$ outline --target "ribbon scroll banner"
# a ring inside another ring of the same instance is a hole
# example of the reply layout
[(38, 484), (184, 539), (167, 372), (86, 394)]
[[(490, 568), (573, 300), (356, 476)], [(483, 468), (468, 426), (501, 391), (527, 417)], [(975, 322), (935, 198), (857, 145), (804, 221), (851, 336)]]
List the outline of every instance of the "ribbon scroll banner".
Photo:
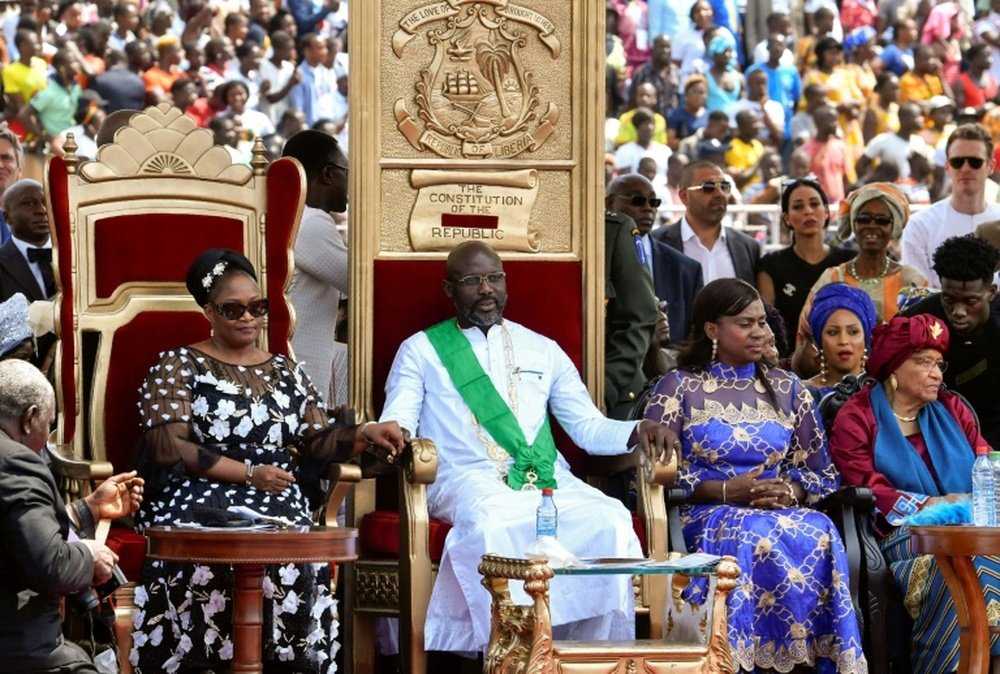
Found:
[(411, 184), (418, 192), (416, 203), (411, 214), (409, 232), (413, 251), (446, 251), (465, 241), (482, 240), (498, 251), (539, 252), (538, 231), (529, 231), (530, 216), (538, 191), (538, 177), (536, 169), (509, 171), (458, 171), (417, 169), (411, 172)]

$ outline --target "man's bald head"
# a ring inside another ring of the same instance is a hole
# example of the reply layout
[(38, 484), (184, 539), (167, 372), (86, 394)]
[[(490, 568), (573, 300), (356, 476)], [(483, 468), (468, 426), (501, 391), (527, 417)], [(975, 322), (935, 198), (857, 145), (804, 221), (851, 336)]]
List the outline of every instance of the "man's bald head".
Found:
[(116, 131), (128, 125), (131, 118), (141, 111), (130, 109), (121, 109), (109, 114), (96, 135), (95, 142), (99, 146), (113, 142)]
[(481, 256), (487, 257), (499, 264), (502, 269), (502, 262), (500, 257), (489, 245), (479, 241), (468, 241), (460, 244), (451, 251), (447, 259), (447, 276), (452, 279), (465, 275), (474, 258)]
[(42, 186), (40, 182), (32, 179), (23, 179), (16, 182), (7, 189), (3, 196), (3, 206), (5, 211), (10, 209), (13, 202), (17, 197), (22, 195), (26, 192), (37, 191), (42, 191)]
[(655, 224), (657, 209), (660, 203), (656, 197), (655, 190), (651, 182), (643, 175), (636, 173), (617, 177), (607, 187), (605, 205), (607, 210), (629, 216), (635, 223), (640, 233), (644, 235), (648, 233)]
[(46, 205), (42, 185), (36, 180), (24, 179), (16, 182), (3, 193), (4, 215), (13, 236), (18, 239), (34, 246), (43, 246), (49, 240), (49, 228)]

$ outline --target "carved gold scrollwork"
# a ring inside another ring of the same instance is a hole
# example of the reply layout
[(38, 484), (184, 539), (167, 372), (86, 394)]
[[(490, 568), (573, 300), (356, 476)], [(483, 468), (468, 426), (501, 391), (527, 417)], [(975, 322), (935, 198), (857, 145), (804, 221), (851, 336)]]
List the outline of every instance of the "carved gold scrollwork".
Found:
[(423, 438), (416, 438), (411, 441), (411, 454), (404, 463), (407, 481), (412, 484), (432, 484), (436, 478), (438, 460), (436, 447), (433, 442)]
[[(548, 584), (553, 575), (545, 560), (523, 560), (485, 554), (478, 569), (484, 577), (483, 584), (493, 597), (491, 638), (484, 662), (484, 671), (493, 674), (555, 674), (555, 666), (552, 655), (552, 638), (548, 596)], [(529, 606), (515, 604), (510, 598), (508, 579), (524, 580), (524, 590), (534, 602)]]

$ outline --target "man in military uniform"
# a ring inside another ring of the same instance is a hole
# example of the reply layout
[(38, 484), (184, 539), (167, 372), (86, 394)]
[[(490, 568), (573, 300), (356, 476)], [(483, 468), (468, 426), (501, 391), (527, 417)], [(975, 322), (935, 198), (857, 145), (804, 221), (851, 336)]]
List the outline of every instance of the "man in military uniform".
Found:
[(658, 311), (651, 274), (643, 260), (644, 251), (639, 241), (640, 233), (634, 221), (626, 215), (608, 210), (606, 216), (605, 277), (606, 281), (605, 332), (605, 403), (608, 416), (617, 419), (626, 419), (645, 382), (642, 365), (649, 348), (658, 315)]

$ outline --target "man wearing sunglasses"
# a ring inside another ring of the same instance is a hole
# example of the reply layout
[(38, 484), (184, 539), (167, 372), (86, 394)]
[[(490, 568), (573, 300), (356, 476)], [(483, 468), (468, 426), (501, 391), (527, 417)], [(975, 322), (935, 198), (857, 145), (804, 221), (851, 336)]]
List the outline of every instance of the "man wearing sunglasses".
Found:
[(720, 167), (710, 162), (701, 160), (689, 164), (681, 171), (679, 196), (686, 209), (684, 216), (679, 223), (665, 226), (652, 233), (653, 237), (693, 259), (701, 264), (704, 284), (719, 278), (736, 277), (755, 284), (755, 269), (760, 257), (760, 247), (755, 239), (737, 230), (721, 225), (727, 212), (732, 186)]
[(652, 184), (643, 175), (629, 174), (617, 178), (608, 185), (605, 203), (607, 210), (630, 218), (634, 223), (637, 234), (637, 245), (643, 249), (643, 258), (652, 277), (656, 297), (667, 302), (666, 310), (672, 343), (679, 343), (685, 339), (689, 331), (692, 305), (695, 295), (703, 286), (701, 265), (696, 261), (675, 250), (665, 242), (650, 235), (656, 219), (659, 203)]
[(294, 247), (295, 270), (288, 294), (297, 316), (297, 326), (292, 342), (297, 358), (329, 408), (338, 403), (329, 399), (332, 367), (337, 346), (334, 339), (335, 324), (342, 295), (347, 295), (349, 274), (347, 246), (339, 232), (331, 213), (343, 213), (347, 207), (348, 168), (347, 159), (335, 138), (321, 131), (305, 130), (291, 137), (284, 147), (283, 156), (296, 158), (302, 163), (307, 179), (306, 203)]
[(902, 233), (902, 263), (914, 267), (935, 287), (941, 287), (941, 281), (933, 266), (933, 256), (938, 247), (948, 238), (972, 234), (979, 223), (1000, 219), (1000, 204), (988, 202), (985, 195), (987, 178), (994, 172), (994, 146), (989, 132), (980, 124), (964, 124), (955, 129), (946, 142), (946, 172), (952, 184), (952, 194), (912, 216)]

